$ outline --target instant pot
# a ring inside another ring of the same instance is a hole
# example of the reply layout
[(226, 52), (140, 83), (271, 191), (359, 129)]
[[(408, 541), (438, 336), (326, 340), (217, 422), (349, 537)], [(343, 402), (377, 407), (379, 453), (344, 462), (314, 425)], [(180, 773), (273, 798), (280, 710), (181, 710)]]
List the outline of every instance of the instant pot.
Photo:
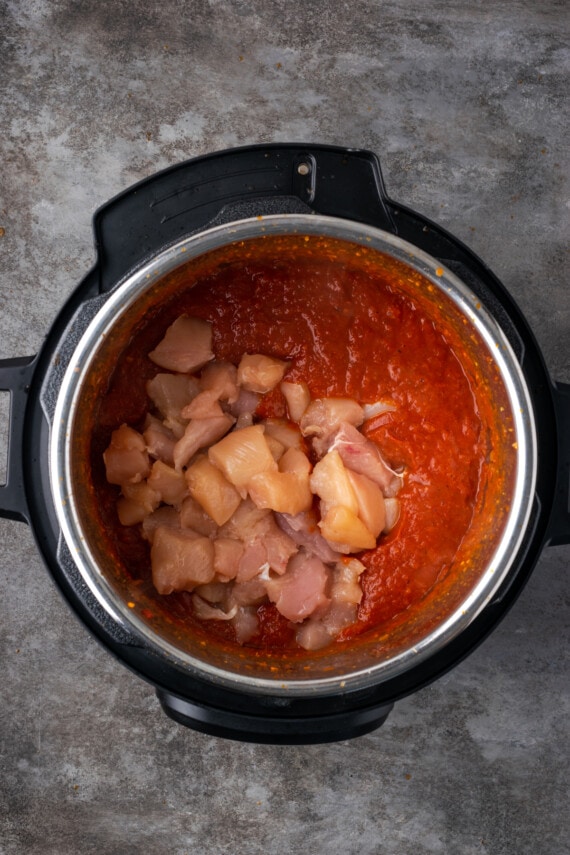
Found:
[[(381, 725), (396, 701), (440, 677), (470, 653), (495, 627), (521, 592), (544, 546), (570, 543), (570, 385), (552, 382), (532, 332), (516, 304), (487, 266), (459, 241), (442, 228), (386, 196), (378, 158), (371, 152), (319, 145), (279, 144), (228, 150), (187, 161), (146, 179), (107, 203), (94, 217), (97, 261), (61, 310), (38, 355), (0, 361), (0, 389), (11, 392), (7, 483), (0, 488), (0, 516), (29, 523), (48, 570), (75, 613), (100, 642), (126, 666), (153, 685), (166, 714), (182, 724), (213, 735), (247, 741), (292, 744), (327, 742), (361, 735)], [(78, 432), (94, 382), (95, 368), (104, 357), (112, 362), (114, 345), (128, 329), (129, 313), (152, 298), (159, 301), (162, 286), (189, 260), (229, 244), (242, 245), (262, 234), (324, 236), (369, 248), (406, 265), (438, 294), (485, 352), (500, 380), (512, 413), (517, 465), (511, 493), (505, 499), (505, 518), (469, 586), (434, 619), (416, 621), (412, 631), (382, 648), (376, 637), (359, 645), (358, 651), (335, 651), (303, 660), (303, 667), (266, 670), (247, 660), (247, 653), (234, 658), (183, 648), (128, 606), (126, 595), (89, 533), (90, 524), (75, 473)]]

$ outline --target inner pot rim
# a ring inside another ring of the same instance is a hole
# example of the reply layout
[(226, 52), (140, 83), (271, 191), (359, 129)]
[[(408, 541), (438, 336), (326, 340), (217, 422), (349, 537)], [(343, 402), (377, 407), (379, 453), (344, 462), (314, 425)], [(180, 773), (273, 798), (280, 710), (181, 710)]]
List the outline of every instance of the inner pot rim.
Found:
[[(422, 662), (466, 629), (491, 600), (511, 568), (524, 535), (531, 511), (537, 468), (537, 442), (531, 403), (522, 370), (503, 331), (479, 300), (457, 276), (428, 254), (400, 238), (376, 228), (347, 220), (317, 215), (274, 215), (232, 222), (180, 240), (148, 261), (118, 284), (87, 325), (73, 353), (63, 379), (56, 406), (50, 445), (50, 470), (55, 508), (64, 539), (87, 586), (109, 615), (144, 645), (196, 677), (256, 694), (265, 693), (291, 695), (327, 695), (342, 690), (365, 688), (381, 680), (387, 680)], [(113, 323), (162, 277), (187, 261), (230, 243), (270, 235), (317, 235), (363, 244), (371, 249), (387, 253), (421, 274), (452, 301), (478, 333), (499, 370), (510, 403), (518, 450), (513, 498), (503, 534), (487, 567), (465, 600), (439, 625), (417, 644), (373, 665), (339, 676), (299, 679), (287, 679), (232, 672), (200, 660), (166, 640), (139, 617), (116, 592), (102, 571), (87, 542), (74, 497), (72, 466), (73, 426), (82, 386)]]

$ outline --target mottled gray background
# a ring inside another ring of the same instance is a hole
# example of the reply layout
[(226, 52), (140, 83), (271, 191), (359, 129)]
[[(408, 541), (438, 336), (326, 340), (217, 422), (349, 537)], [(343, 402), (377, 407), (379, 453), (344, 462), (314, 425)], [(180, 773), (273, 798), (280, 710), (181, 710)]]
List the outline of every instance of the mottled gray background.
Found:
[[(184, 158), (238, 144), (269, 141), (310, 141), (369, 148), (381, 155), (388, 194), (448, 227), (483, 257), (523, 307), (554, 378), (570, 382), (570, 302), (568, 292), (568, 5), (565, 0), (481, 2), (287, 0), (131, 0), (0, 0), (0, 358), (36, 352), (59, 308), (93, 262), (91, 215), (102, 202), (137, 180)], [(151, 688), (125, 670), (94, 642), (61, 600), (39, 559), (31, 533), (24, 525), (0, 520), (0, 623), (2, 686), (0, 704), (0, 853), (6, 855), (283, 853), (363, 855), (561, 855), (570, 851), (568, 818), (568, 547), (547, 548), (521, 598), (489, 640), (447, 677), (398, 704), (383, 729), (354, 741), (315, 747), (271, 747), (226, 742), (179, 728), (161, 713)], [(4, 450), (7, 397), (0, 395)]]

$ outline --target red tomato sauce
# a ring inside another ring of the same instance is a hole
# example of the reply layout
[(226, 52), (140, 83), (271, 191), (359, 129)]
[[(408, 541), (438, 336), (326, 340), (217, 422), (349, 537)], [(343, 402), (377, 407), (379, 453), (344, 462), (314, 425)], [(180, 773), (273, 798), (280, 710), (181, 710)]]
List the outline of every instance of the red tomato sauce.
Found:
[[(396, 409), (367, 422), (364, 433), (375, 442), (393, 467), (405, 467), (404, 485), (399, 494), (402, 516), (392, 533), (379, 539), (377, 547), (358, 556), (367, 568), (361, 580), (364, 593), (356, 624), (343, 632), (344, 641), (386, 622), (418, 601), (447, 573), (471, 521), (488, 444), (460, 336), (444, 325), (416, 286), (401, 286), (402, 266), (348, 265), (346, 255), (337, 256), (334, 241), (323, 242), (329, 257), (324, 263), (303, 250), (300, 238), (289, 238), (288, 251), (273, 262), (267, 259), (267, 246), (258, 258), (254, 250), (245, 264), (231, 258), (187, 283), (179, 273), (179, 284), (166, 303), (148, 312), (119, 360), (99, 408), (92, 446), (92, 466), (103, 522), (120, 560), (140, 586), (150, 587), (149, 550), (138, 529), (119, 526), (114, 507), (117, 491), (104, 482), (100, 459), (112, 430), (124, 421), (136, 427), (148, 407), (144, 384), (157, 371), (146, 355), (156, 345), (171, 322), (182, 313), (203, 318), (212, 324), (215, 357), (237, 363), (244, 353), (262, 353), (292, 362), (287, 379), (307, 382), (313, 398), (325, 396), (353, 397), (363, 404), (389, 398)], [(294, 643), (291, 628), (270, 604), (259, 610), (261, 631), (250, 644), (265, 649)], [(196, 624), (184, 594), (168, 596), (172, 619)], [(283, 416), (287, 410), (280, 392), (276, 390), (264, 399), (262, 416)], [(223, 622), (208, 622), (207, 632), (231, 642), (233, 629)]]

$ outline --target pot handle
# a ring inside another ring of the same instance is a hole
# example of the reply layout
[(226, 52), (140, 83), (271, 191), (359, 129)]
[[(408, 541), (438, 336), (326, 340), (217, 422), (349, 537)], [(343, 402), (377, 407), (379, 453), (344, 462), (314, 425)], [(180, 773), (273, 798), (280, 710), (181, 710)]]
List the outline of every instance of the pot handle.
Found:
[(24, 453), (25, 449), (24, 432), (24, 422), (29, 389), (35, 366), (35, 356), (32, 357), (22, 357), (0, 360), (0, 391), (10, 393), (10, 410), (7, 436), (8, 440), (6, 476), (6, 482), (0, 486), (0, 517), (29, 523), (29, 514), (24, 481)]
[(397, 228), (388, 205), (378, 158), (373, 152), (324, 145), (270, 144), (231, 149), (188, 160), (150, 177), (128, 189), (95, 213), (94, 226), (101, 292), (109, 291), (130, 271), (170, 244), (208, 227), (223, 208), (239, 203), (241, 210), (250, 209), (240, 217), (291, 212), (286, 202), (294, 200), (297, 212), (317, 213), (365, 222), (396, 234)]
[(548, 545), (561, 545), (570, 544), (570, 384), (562, 383), (554, 383), (554, 401), (558, 440), (558, 462), (554, 502), (548, 527), (547, 540)]

